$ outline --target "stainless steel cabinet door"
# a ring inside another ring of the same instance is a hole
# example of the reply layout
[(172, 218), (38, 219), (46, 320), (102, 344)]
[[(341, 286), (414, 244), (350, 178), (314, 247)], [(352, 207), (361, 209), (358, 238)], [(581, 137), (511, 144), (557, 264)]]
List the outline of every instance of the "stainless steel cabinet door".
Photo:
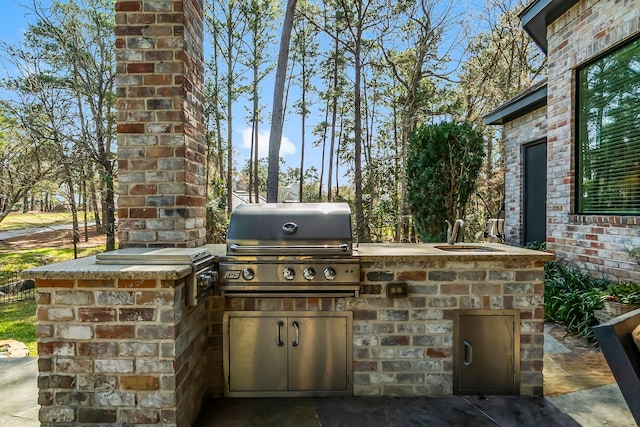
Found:
[(520, 339), (519, 314), (518, 310), (460, 310), (454, 317), (454, 394), (518, 394), (520, 373), (519, 364)]
[(225, 396), (234, 397), (267, 396), (339, 396), (352, 395), (352, 312), (340, 312), (280, 311), (276, 312), (238, 311), (227, 311), (223, 316), (224, 341), (223, 356), (225, 380)]
[(289, 341), (289, 391), (348, 391), (348, 368), (347, 364), (349, 359), (347, 352), (351, 350), (351, 344), (348, 340), (347, 327), (347, 317), (291, 317), (287, 320)]
[(233, 392), (252, 391), (287, 391), (287, 335), (286, 318), (280, 317), (245, 317), (241, 316), (229, 317), (228, 330), (229, 345), (228, 349), (229, 365), (229, 390)]

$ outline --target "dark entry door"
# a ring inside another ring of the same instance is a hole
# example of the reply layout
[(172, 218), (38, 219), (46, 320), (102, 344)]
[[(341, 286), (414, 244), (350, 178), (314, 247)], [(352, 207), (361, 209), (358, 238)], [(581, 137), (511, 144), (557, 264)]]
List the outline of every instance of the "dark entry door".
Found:
[(524, 244), (535, 242), (541, 243), (546, 241), (546, 196), (547, 192), (546, 177), (547, 168), (546, 165), (546, 141), (525, 146), (524, 179)]

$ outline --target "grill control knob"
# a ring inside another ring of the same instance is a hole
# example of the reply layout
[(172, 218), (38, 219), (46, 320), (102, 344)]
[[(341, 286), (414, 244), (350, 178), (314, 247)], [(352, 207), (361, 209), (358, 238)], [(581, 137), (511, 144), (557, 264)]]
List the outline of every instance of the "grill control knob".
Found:
[(247, 281), (253, 280), (255, 277), (255, 271), (251, 268), (246, 268), (242, 270), (242, 278)]
[(327, 280), (333, 280), (336, 278), (337, 274), (336, 270), (333, 268), (329, 267), (324, 269), (324, 275)]
[(203, 291), (207, 290), (213, 287), (214, 283), (218, 281), (218, 272), (209, 270), (202, 273), (197, 276), (199, 290)]
[(316, 276), (316, 272), (314, 268), (310, 267), (304, 269), (303, 274), (304, 278), (309, 281), (314, 280)]
[(283, 273), (283, 278), (288, 281), (291, 281), (295, 279), (295, 272), (293, 268), (292, 268), (286, 267), (288, 268), (284, 268)]

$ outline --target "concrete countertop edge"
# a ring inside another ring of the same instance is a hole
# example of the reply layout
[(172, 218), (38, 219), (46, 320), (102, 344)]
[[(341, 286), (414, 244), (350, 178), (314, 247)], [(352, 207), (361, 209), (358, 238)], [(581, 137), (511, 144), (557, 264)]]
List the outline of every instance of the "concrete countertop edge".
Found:
[[(501, 261), (517, 259), (523, 261), (550, 261), (555, 258), (554, 254), (500, 244), (465, 243), (456, 245), (460, 247), (470, 247), (493, 248), (497, 252), (475, 252), (471, 251), (454, 252), (438, 249), (437, 246), (446, 246), (441, 243), (426, 243), (422, 244), (410, 243), (358, 244), (354, 249), (354, 256), (362, 261), (397, 260), (405, 258), (431, 258), (441, 261)], [(49, 265), (37, 267), (23, 271), (21, 277), (31, 279), (109, 279), (116, 278), (176, 280), (188, 276), (192, 271), (192, 266), (188, 264), (150, 265), (132, 265), (96, 264), (96, 257), (92, 256)], [(225, 255), (226, 246), (222, 244), (205, 245), (214, 256), (220, 257)]]
[(193, 271), (193, 267), (189, 264), (147, 265), (126, 265), (104, 264), (96, 264), (96, 257), (92, 256), (33, 268), (21, 272), (21, 277), (28, 279), (112, 279), (116, 278), (125, 279), (147, 279), (176, 280), (187, 276)]

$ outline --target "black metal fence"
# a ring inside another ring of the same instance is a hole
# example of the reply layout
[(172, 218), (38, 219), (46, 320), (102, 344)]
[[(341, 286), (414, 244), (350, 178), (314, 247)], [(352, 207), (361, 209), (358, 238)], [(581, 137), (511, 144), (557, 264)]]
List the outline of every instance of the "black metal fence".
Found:
[(30, 299), (35, 299), (35, 284), (33, 280), (29, 279), (19, 279), (19, 272), (0, 272), (0, 304), (8, 303)]

